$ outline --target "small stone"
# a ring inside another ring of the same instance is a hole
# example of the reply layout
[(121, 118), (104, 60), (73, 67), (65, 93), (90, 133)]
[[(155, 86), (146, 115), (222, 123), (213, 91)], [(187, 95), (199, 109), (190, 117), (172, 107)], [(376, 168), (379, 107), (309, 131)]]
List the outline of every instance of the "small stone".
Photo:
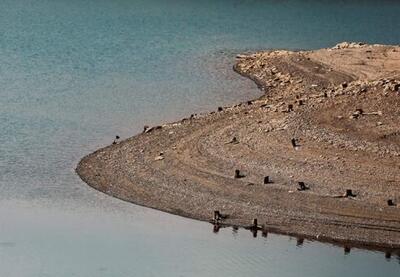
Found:
[(154, 159), (155, 161), (159, 161), (164, 159), (164, 157), (160, 155), (160, 156), (155, 157)]
[(239, 142), (237, 138), (235, 137), (234, 137), (227, 143), (230, 144), (238, 144)]

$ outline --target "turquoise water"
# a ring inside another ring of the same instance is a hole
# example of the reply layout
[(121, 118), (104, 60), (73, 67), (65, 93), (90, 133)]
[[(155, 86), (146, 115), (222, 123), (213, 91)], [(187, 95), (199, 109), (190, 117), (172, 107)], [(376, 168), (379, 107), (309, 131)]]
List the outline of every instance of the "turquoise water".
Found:
[(352, 249), (350, 254), (344, 256), (342, 248), (307, 241), (299, 248), (295, 239), (270, 234), (267, 238), (254, 238), (245, 231), (234, 232), (228, 228), (215, 235), (208, 224), (181, 218), (128, 204), (99, 193), (86, 186), (73, 172), (76, 164), (82, 156), (110, 143), (116, 134), (127, 137), (139, 132), (143, 126), (174, 120), (192, 113), (214, 109), (218, 106), (256, 97), (260, 93), (253, 83), (234, 74), (231, 69), (235, 54), (243, 51), (267, 48), (287, 48), (306, 49), (332, 46), (341, 41), (361, 41), (394, 44), (400, 44), (400, 1), (329, 1), (319, 0), (254, 1), (82, 0), (0, 0), (0, 276), (251, 276), (377, 276), (381, 274), (397, 276), (400, 271), (399, 257), (385, 258), (383, 253)]

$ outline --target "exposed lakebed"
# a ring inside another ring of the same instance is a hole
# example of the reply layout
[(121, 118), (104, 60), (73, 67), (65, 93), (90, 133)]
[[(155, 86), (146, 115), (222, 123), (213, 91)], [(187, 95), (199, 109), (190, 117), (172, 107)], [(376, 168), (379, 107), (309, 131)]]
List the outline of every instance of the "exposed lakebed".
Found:
[(259, 92), (254, 84), (231, 71), (235, 53), (264, 48), (321, 48), (346, 40), (398, 44), (400, 39), (397, 31), (400, 27), (397, 18), (400, 8), (396, 1), (333, 2), (329, 1), (189, 1), (85, 1), (3, 0), (0, 5), (0, 10), (6, 11), (0, 19), (0, 91), (1, 95), (0, 124), (2, 131), (0, 135), (0, 220), (0, 274), (7, 276), (206, 276), (214, 275), (239, 276), (277, 275), (282, 276), (340, 276), (395, 274), (400, 270), (396, 256), (386, 261), (385, 254), (352, 249), (349, 255), (343, 255), (343, 249), (306, 241), (302, 247), (296, 247), (296, 240), (270, 234), (266, 240), (260, 236), (255, 240), (247, 230), (233, 233), (231, 229), (222, 229), (216, 236), (209, 224), (184, 219), (125, 203), (97, 192), (85, 185), (73, 171), (80, 157), (112, 142), (116, 134), (124, 138), (139, 132), (145, 124), (154, 125), (258, 96)]

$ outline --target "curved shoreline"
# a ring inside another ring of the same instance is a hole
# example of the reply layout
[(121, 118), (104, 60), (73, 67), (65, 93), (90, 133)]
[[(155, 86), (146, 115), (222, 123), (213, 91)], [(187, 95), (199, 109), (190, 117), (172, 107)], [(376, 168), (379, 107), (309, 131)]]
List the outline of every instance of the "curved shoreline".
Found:
[[(98, 190), (126, 201), (178, 215), (209, 222), (215, 209), (228, 216), (220, 225), (248, 226), (253, 218), (257, 218), (263, 230), (335, 243), (378, 248), (400, 248), (400, 208), (387, 206), (385, 201), (390, 198), (400, 202), (400, 179), (396, 165), (399, 161), (400, 145), (397, 140), (396, 116), (399, 111), (400, 98), (385, 87), (391, 85), (395, 88), (400, 66), (399, 46), (343, 45), (336, 49), (324, 49), (316, 51), (269, 51), (238, 57), (234, 70), (255, 81), (267, 94), (255, 100), (222, 109), (218, 112), (200, 115), (151, 129), (126, 140), (99, 150), (83, 158), (79, 163), (76, 171), (84, 182)], [(358, 115), (350, 119), (355, 111), (355, 100), (368, 113), (380, 108), (384, 115)], [(310, 190), (296, 191), (297, 181), (304, 181)], [(352, 189), (356, 197), (339, 197), (347, 189)], [(378, 123), (384, 121), (382, 130), (365, 131)], [(236, 168), (245, 174), (244, 178), (233, 178)], [(385, 67), (388, 54), (396, 64)], [(268, 175), (273, 182), (263, 185), (263, 178)], [(393, 78), (393, 82), (379, 81), (382, 77)], [(294, 147), (289, 143), (293, 137), (299, 146)], [(386, 184), (376, 185), (380, 179)]]

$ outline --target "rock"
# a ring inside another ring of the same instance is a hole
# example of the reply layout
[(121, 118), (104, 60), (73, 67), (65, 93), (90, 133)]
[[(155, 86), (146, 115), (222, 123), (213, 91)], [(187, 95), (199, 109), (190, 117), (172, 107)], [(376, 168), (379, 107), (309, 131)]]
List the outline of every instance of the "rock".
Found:
[(356, 119), (360, 117), (360, 116), (364, 114), (363, 110), (361, 109), (356, 109), (356, 111), (352, 113), (353, 114), (349, 117), (352, 119)]
[(235, 56), (237, 57), (235, 58), (240, 59), (245, 59), (249, 57), (247, 55), (239, 54)]
[(358, 92), (358, 93), (362, 93), (367, 92), (367, 87), (363, 86), (365, 87), (361, 87)]
[(381, 111), (377, 111), (375, 112), (363, 113), (363, 115), (377, 115), (382, 116), (383, 114), (383, 112)]
[(146, 128), (144, 129), (144, 133), (149, 133), (155, 130), (163, 129), (162, 128), (162, 126), (154, 126), (156, 127)]
[(161, 155), (156, 157), (155, 156), (154, 160), (157, 161), (163, 160), (165, 158)]
[(331, 48), (333, 50), (339, 49), (354, 48), (359, 48), (365, 45), (365, 43), (359, 42), (342, 42)]

